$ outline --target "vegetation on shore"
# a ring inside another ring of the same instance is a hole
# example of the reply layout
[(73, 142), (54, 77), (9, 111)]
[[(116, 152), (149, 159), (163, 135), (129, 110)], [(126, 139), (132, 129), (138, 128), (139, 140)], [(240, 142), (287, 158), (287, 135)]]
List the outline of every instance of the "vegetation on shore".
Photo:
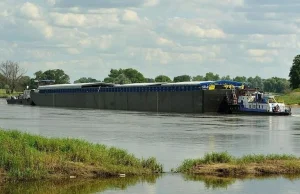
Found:
[(279, 102), (283, 102), (289, 105), (300, 105), (300, 89), (296, 89), (291, 92), (283, 95), (277, 96), (276, 95), (276, 100)]
[(155, 158), (139, 159), (124, 150), (113, 147), (106, 147), (105, 145), (93, 144), (82, 140), (63, 138), (65, 139), (52, 138), (48, 138), (15, 131), (9, 131), (0, 129), (0, 181), (11, 180), (26, 180), (49, 179), (61, 179), (73, 177), (80, 178), (96, 178), (101, 177), (105, 178), (118, 176), (121, 174), (126, 174), (126, 176), (135, 175), (144, 175), (158, 173), (163, 171), (162, 165), (157, 162)]
[(0, 89), (0, 98), (7, 98), (11, 96), (17, 96), (21, 93), (19, 92), (15, 92), (12, 94), (7, 94), (5, 90), (6, 89)]
[(248, 175), (254, 175), (256, 176), (267, 175), (300, 174), (300, 158), (292, 155), (247, 155), (240, 158), (233, 157), (226, 152), (222, 152), (220, 153), (212, 153), (206, 154), (203, 158), (190, 160), (185, 160), (182, 165), (178, 167), (176, 171), (189, 174), (210, 175), (219, 176), (231, 176), (236, 177)]

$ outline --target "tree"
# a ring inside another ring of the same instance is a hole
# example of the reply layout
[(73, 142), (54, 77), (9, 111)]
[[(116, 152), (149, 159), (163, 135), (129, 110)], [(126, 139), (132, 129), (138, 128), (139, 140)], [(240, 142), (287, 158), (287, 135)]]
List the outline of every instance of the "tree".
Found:
[(205, 81), (205, 80), (204, 76), (198, 75), (194, 77), (193, 76), (192, 81)]
[(31, 80), (29, 76), (23, 76), (22, 78), (21, 76), (19, 83), (16, 88), (17, 91), (22, 91), (27, 88), (28, 85), (29, 87), (30, 83)]
[(173, 81), (176, 82), (186, 82), (191, 81), (191, 76), (187, 75), (182, 75), (180, 76), (174, 77)]
[(145, 82), (145, 76), (144, 78), (143, 74), (136, 70), (131, 68), (123, 70), (123, 72), (122, 72), (131, 82), (132, 83), (141, 83)]
[(125, 78), (125, 77), (130, 80), (130, 83), (141, 83), (146, 82), (146, 80), (144, 76), (138, 71), (134, 69), (130, 68), (126, 69), (118, 69), (120, 70), (115, 69), (111, 69), (110, 74), (104, 80), (104, 82), (109, 83), (114, 83), (119, 82), (120, 78)]
[(6, 92), (6, 94), (9, 94), (10, 93), (9, 89), (10, 89), (9, 85), (4, 85), (4, 88)]
[(34, 75), (35, 77), (30, 80), (30, 82), (29, 86), (31, 89), (39, 87), (36, 81), (47, 80), (55, 80), (55, 84), (66, 84), (70, 83), (70, 79), (69, 75), (65, 74), (65, 73), (63, 70), (59, 69), (54, 69), (52, 70), (48, 70), (44, 72), (42, 71), (38, 71), (34, 73)]
[(104, 79), (105, 84), (106, 83), (114, 83), (114, 80), (117, 78), (107, 77)]
[(232, 80), (229, 75), (225, 76), (224, 76), (220, 79), (222, 80), (226, 80), (231, 81)]
[(90, 77), (86, 78), (88, 77), (83, 77), (79, 79), (74, 81), (74, 83), (88, 83), (99, 82), (101, 82), (93, 78)]
[(154, 83), (156, 81), (152, 78), (145, 78), (146, 82), (149, 83)]
[(263, 87), (263, 80), (258, 76), (255, 77), (254, 78), (250, 77), (248, 78), (247, 81), (250, 85), (251, 86), (249, 87), (258, 88), (261, 90), (265, 89)]
[(119, 84), (128, 84), (132, 83), (130, 79), (124, 74), (120, 74), (115, 80), (114, 78), (114, 83)]
[(8, 86), (10, 90), (11, 93), (13, 93), (18, 85), (20, 80), (26, 72), (25, 70), (21, 68), (17, 62), (9, 61), (5, 61), (7, 62), (2, 62), (0, 66), (0, 72), (2, 75), (4, 79), (4, 84)]
[(0, 73), (0, 89), (3, 89), (5, 85), (5, 80), (4, 76)]
[(290, 78), (290, 85), (292, 89), (295, 89), (300, 87), (300, 55), (298, 55), (294, 58), (292, 68), (291, 66), (289, 76)]
[(232, 80), (238, 82), (243, 82), (241, 83), (247, 82), (247, 78), (244, 76), (237, 76)]
[(48, 70), (43, 73), (45, 79), (48, 80), (55, 80), (55, 83), (58, 84), (66, 84), (70, 83), (70, 79), (69, 75), (65, 74), (65, 72), (63, 70), (59, 69), (56, 69), (52, 70)]
[(155, 78), (155, 82), (172, 82), (172, 81), (168, 76), (164, 75), (160, 75)]
[(220, 78), (218, 74), (215, 74), (211, 72), (207, 72), (209, 73), (206, 73), (205, 78), (204, 76), (205, 81), (215, 81), (220, 80)]
[(290, 89), (289, 86), (290, 85), (289, 81), (283, 78), (273, 77), (268, 79), (267, 79), (263, 81), (264, 89), (264, 90), (268, 92), (283, 93), (289, 90)]
[(55, 80), (55, 83), (58, 84), (66, 84), (70, 83), (70, 79), (69, 75), (65, 74), (65, 72), (63, 70), (59, 69), (54, 69), (52, 70), (48, 70), (44, 72), (40, 71), (36, 72), (34, 75), (36, 80)]

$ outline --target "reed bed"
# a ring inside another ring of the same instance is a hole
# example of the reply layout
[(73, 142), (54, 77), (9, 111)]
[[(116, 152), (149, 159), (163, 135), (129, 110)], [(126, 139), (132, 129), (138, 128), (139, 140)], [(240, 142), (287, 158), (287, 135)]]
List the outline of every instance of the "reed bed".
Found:
[(196, 159), (189, 159), (184, 161), (176, 170), (176, 172), (179, 172), (191, 174), (211, 175), (222, 176), (233, 176), (256, 175), (269, 175), (276, 174), (274, 175), (287, 174), (300, 174), (300, 158), (292, 155), (281, 155), (277, 154), (265, 155), (258, 154), (248, 155), (238, 158), (230, 155), (226, 152), (217, 153), (216, 152), (205, 154), (204, 158)]
[(48, 179), (75, 178), (83, 177), (87, 178), (108, 177), (115, 177), (121, 174), (132, 175), (145, 175), (163, 172), (163, 166), (157, 162), (155, 158), (139, 159), (125, 150), (98, 144), (93, 144), (83, 140), (64, 138), (48, 138), (21, 132), (15, 130), (11, 131), (0, 129), (0, 180), (25, 180)]

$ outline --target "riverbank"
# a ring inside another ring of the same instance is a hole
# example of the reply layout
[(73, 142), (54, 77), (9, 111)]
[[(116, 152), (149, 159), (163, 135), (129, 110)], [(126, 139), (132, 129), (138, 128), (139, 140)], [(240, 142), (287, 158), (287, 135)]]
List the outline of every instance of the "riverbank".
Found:
[(300, 105), (300, 89), (297, 89), (287, 94), (279, 95), (281, 96), (276, 96), (276, 99), (277, 101), (286, 103), (287, 105), (291, 105), (295, 106)]
[(260, 176), (263, 175), (273, 175), (296, 174), (300, 174), (300, 158), (290, 155), (248, 155), (238, 158), (232, 156), (225, 152), (220, 153), (214, 153), (206, 154), (203, 158), (191, 160), (185, 160), (182, 165), (178, 167), (176, 171), (182, 173), (203, 175), (224, 176), (229, 176), (236, 177), (248, 175)]
[(157, 162), (155, 158), (139, 159), (133, 155), (124, 150), (113, 147), (106, 147), (105, 145), (93, 144), (82, 140), (63, 138), (65, 139), (52, 138), (48, 138), (15, 131), (11, 131), (0, 129), (0, 177), (0, 181), (13, 180), (29, 180), (52, 179), (56, 180), (60, 179), (81, 178), (100, 178), (117, 177), (124, 173), (126, 176), (139, 175), (149, 175), (163, 172), (162, 165)]
[(5, 90), (4, 89), (0, 89), (0, 98), (1, 98), (5, 99), (10, 97), (11, 96), (17, 96), (23, 92), (15, 92), (12, 94), (7, 94)]

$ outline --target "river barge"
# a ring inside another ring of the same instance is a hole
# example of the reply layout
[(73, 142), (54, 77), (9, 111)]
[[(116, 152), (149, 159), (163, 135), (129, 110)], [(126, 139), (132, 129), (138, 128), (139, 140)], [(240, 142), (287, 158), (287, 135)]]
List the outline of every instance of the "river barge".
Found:
[(239, 88), (243, 86), (241, 82), (225, 81), (213, 81), (169, 83), (146, 83), (128, 84), (120, 85), (116, 84), (98, 83), (67, 84), (39, 86), (38, 89), (31, 91), (30, 96), (33, 104), (38, 106), (61, 107), (80, 108), (99, 109), (120, 110), (139, 111), (162, 112), (189, 113), (198, 113), (217, 112), (219, 111), (219, 107), (225, 95), (231, 92), (231, 89), (235, 88)]
[(282, 103), (277, 103), (274, 97), (245, 87), (243, 83), (224, 80), (222, 81), (180, 82), (178, 83), (147, 83), (125, 84), (124, 85), (103, 83), (102, 82), (94, 83), (68, 84), (46, 85), (40, 86), (35, 90), (26, 90), (23, 95), (16, 98), (7, 99), (7, 104), (17, 104), (56, 107), (82, 108), (97, 109), (120, 110), (140, 111), (161, 112), (190, 113), (210, 113), (249, 114), (272, 115), (291, 115), (291, 108)]

